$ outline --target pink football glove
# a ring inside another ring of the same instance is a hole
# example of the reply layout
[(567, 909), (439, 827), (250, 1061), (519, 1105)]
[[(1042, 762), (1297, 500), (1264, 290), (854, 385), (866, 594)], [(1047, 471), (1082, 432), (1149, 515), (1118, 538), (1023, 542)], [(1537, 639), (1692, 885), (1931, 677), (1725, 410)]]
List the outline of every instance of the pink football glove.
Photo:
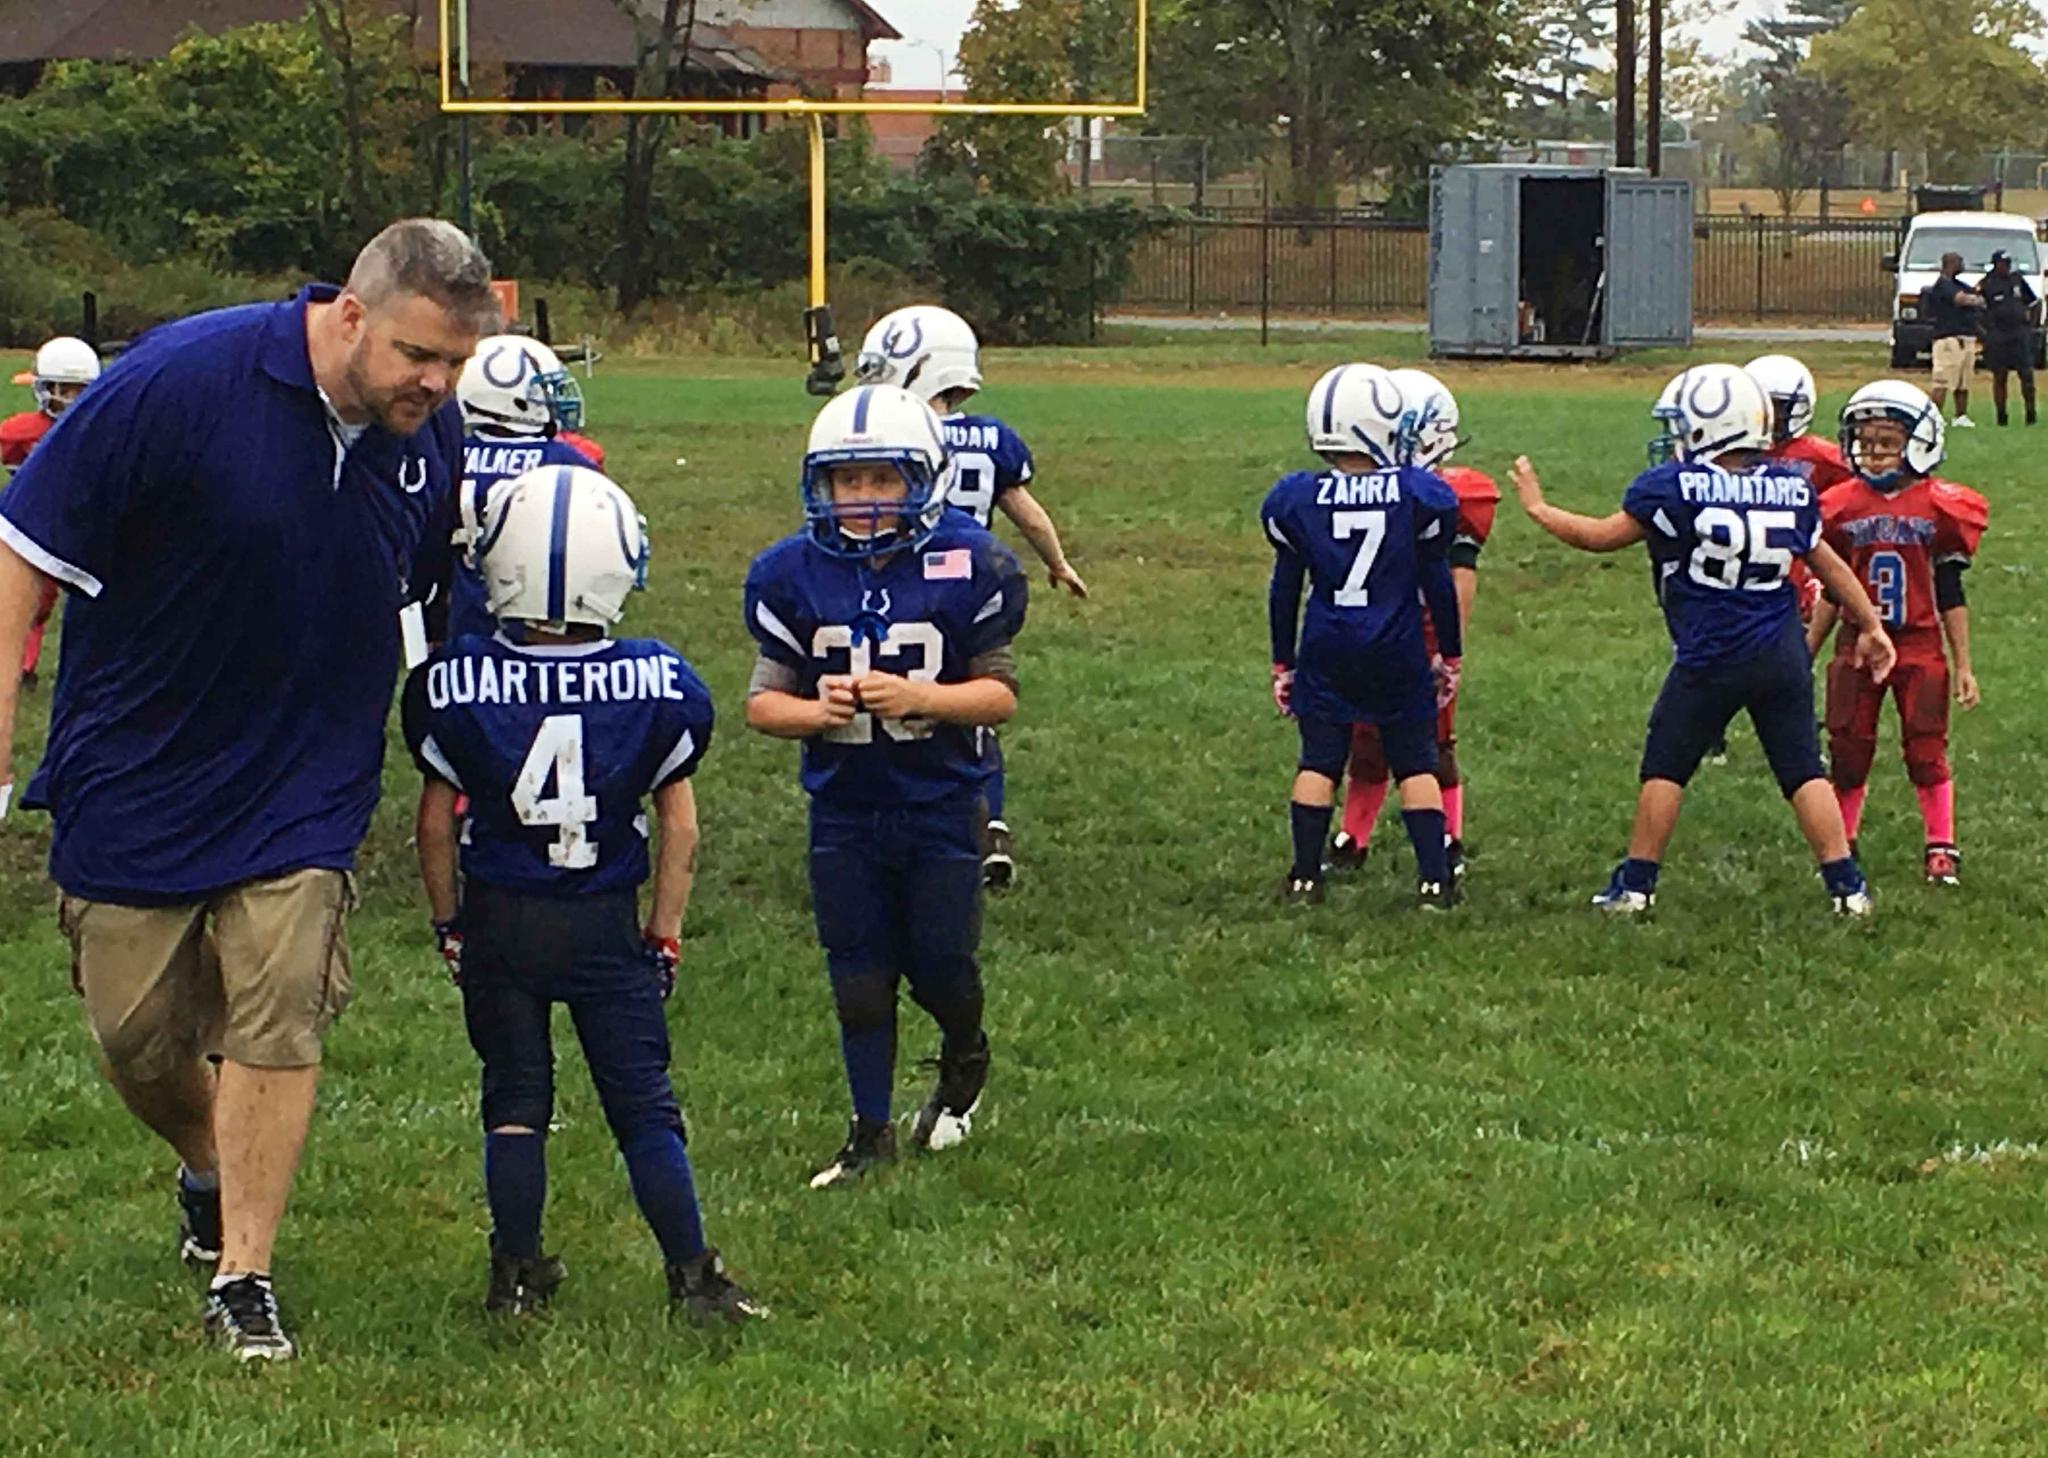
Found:
[(1432, 665), (1436, 686), (1436, 705), (1440, 712), (1454, 702), (1458, 692), (1461, 675), (1461, 659), (1436, 657)]

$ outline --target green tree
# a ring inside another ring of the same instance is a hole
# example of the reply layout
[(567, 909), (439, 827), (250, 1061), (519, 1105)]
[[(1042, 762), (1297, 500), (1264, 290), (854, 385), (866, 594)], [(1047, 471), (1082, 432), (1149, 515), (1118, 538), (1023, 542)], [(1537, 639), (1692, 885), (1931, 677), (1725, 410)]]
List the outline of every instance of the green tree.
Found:
[(1855, 134), (1888, 148), (1924, 147), (1934, 170), (1953, 170), (1990, 148), (2030, 141), (2038, 132), (2038, 116), (2048, 104), (2048, 75), (2027, 47), (2038, 40), (2042, 18), (2026, 0), (1864, 0), (1843, 26), (1813, 40), (1807, 67), (1812, 75), (1843, 89)]
[(1482, 131), (1499, 113), (1510, 67), (1525, 48), (1525, 16), (1520, 0), (1161, 0), (1155, 12), (1156, 76), (1153, 119), (1165, 131), (1237, 138), (1278, 138), (1288, 159), (1287, 200), (1296, 206), (1328, 206), (1343, 180), (1380, 169), (1413, 180), (1451, 145)]

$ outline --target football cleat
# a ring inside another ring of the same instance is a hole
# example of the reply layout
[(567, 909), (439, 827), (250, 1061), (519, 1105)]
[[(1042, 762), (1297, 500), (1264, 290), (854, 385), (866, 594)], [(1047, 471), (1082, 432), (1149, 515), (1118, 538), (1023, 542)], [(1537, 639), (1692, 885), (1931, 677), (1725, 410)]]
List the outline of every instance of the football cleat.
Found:
[(521, 1257), (493, 1251), (491, 1256), (489, 1285), (484, 1305), (487, 1312), (520, 1315), (531, 1313), (545, 1306), (566, 1278), (566, 1265), (554, 1256)]
[(1367, 859), (1369, 849), (1367, 845), (1356, 840), (1347, 833), (1339, 831), (1333, 838), (1325, 853), (1322, 870), (1327, 874), (1342, 875), (1352, 873), (1362, 868)]
[(1831, 903), (1834, 913), (1839, 916), (1857, 918), (1868, 916), (1874, 911), (1873, 899), (1867, 888), (1853, 892), (1831, 895)]
[(1961, 856), (1959, 849), (1951, 844), (1933, 843), (1926, 846), (1924, 861), (1925, 879), (1929, 885), (1959, 886), (1959, 871)]
[(289, 1360), (296, 1356), (296, 1347), (284, 1330), (270, 1277), (245, 1273), (230, 1280), (217, 1282), (209, 1290), (203, 1312), (207, 1329), (239, 1362)]
[(671, 1315), (679, 1311), (691, 1322), (701, 1325), (722, 1321), (734, 1325), (770, 1317), (769, 1308), (753, 1298), (729, 1277), (716, 1248), (707, 1248), (698, 1258), (666, 1267)]
[(925, 1061), (925, 1065), (937, 1069), (937, 1079), (931, 1095), (913, 1120), (911, 1139), (914, 1147), (931, 1152), (941, 1151), (963, 1142), (971, 1133), (972, 1121), (985, 1085), (991, 1056), (985, 1033), (975, 1051), (949, 1057), (942, 1052), (938, 1058)]
[(1459, 904), (1461, 896), (1457, 881), (1453, 879), (1443, 882), (1419, 881), (1417, 888), (1417, 906), (1426, 911), (1443, 911), (1451, 909)]
[(1323, 880), (1290, 876), (1282, 882), (1277, 898), (1283, 905), (1314, 906), (1323, 904), (1325, 897)]
[(1011, 833), (1006, 823), (1000, 820), (990, 820), (986, 827), (982, 865), (983, 884), (987, 889), (999, 891), (1009, 889), (1014, 883), (1016, 874)]
[(1446, 836), (1446, 851), (1451, 873), (1455, 880), (1462, 881), (1467, 872), (1467, 853), (1461, 838)]
[(179, 1258), (193, 1270), (210, 1274), (221, 1258), (222, 1222), (219, 1187), (203, 1191), (188, 1187), (181, 1175), (177, 1181), (181, 1220), (179, 1234)]
[(1643, 892), (1630, 889), (1623, 884), (1620, 870), (1616, 869), (1606, 888), (1591, 899), (1591, 905), (1606, 915), (1627, 916), (1648, 914), (1654, 909), (1656, 897), (1654, 892)]
[(850, 1121), (847, 1139), (840, 1152), (809, 1181), (812, 1190), (855, 1186), (879, 1165), (893, 1160), (895, 1156), (895, 1130), (888, 1121), (870, 1122), (856, 1116)]

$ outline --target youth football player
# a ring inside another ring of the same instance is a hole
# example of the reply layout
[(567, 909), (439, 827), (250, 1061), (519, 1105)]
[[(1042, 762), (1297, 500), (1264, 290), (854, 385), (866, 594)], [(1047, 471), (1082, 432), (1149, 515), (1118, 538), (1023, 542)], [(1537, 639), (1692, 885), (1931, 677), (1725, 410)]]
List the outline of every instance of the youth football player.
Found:
[[(1018, 434), (999, 418), (964, 413), (964, 405), (982, 386), (978, 338), (969, 324), (954, 312), (935, 306), (910, 306), (887, 315), (870, 329), (858, 357), (857, 376), (862, 382), (898, 385), (924, 398), (941, 417), (949, 459), (944, 492), (949, 505), (968, 513), (986, 530), (997, 507), (1011, 519), (1045, 564), (1050, 585), (1085, 600), (1088, 587), (1068, 560), (1052, 518), (1030, 488), (1036, 471), (1032, 453)], [(1006, 889), (1016, 874), (1012, 831), (1007, 819), (1005, 767), (998, 734), (990, 730), (983, 738), (994, 766), (984, 789), (990, 816), (983, 862), (985, 883), (992, 889)]]
[[(1317, 904), (1323, 900), (1322, 862), (1337, 780), (1344, 772), (1354, 725), (1372, 725), (1400, 795), (1403, 820), (1417, 855), (1419, 905), (1447, 909), (1458, 899), (1449, 865), (1437, 743), (1438, 716), (1455, 695), (1462, 644), (1461, 614), (1448, 560), (1458, 516), (1458, 499), (1440, 477), (1401, 461), (1400, 439), (1408, 405), (1394, 377), (1380, 367), (1356, 363), (1330, 370), (1311, 389), (1306, 410), (1308, 445), (1330, 469), (1290, 474), (1275, 484), (1262, 505), (1262, 524), (1276, 552), (1269, 603), (1275, 702), (1299, 727), (1301, 750), (1290, 802), (1293, 861), (1281, 895), (1292, 904)], [(1437, 633), (1434, 655), (1424, 637), (1424, 605)], [(1309, 590), (1305, 620), (1300, 606), (1305, 579)]]
[[(27, 382), (32, 386), (37, 409), (0, 419), (0, 464), (10, 472), (24, 463), (30, 452), (83, 390), (100, 376), (101, 364), (97, 350), (81, 339), (59, 335), (38, 348)], [(59, 598), (59, 588), (53, 579), (44, 583), (35, 610), (20, 669), (23, 684), (32, 687), (36, 681), (42, 643)]]
[(1653, 909), (1663, 855), (1676, 828), (1684, 791), (1708, 747), (1739, 711), (1747, 710), (1778, 783), (1816, 857), (1835, 912), (1860, 917), (1872, 909), (1868, 886), (1851, 853), (1838, 804), (1824, 777), (1813, 713), (1811, 667), (1790, 581), (1791, 564), (1802, 556), (1858, 627), (1851, 656), (1881, 682), (1891, 669), (1896, 653), (1868, 597), (1842, 559), (1820, 539), (1819, 494), (1805, 477), (1763, 458), (1771, 442), (1770, 405), (1754, 378), (1732, 365), (1704, 365), (1685, 370), (1668, 384), (1653, 411), (1663, 433), (1652, 446), (1653, 465), (1628, 488), (1619, 511), (1600, 519), (1551, 507), (1528, 457), (1516, 460), (1514, 481), (1523, 506), (1540, 527), (1569, 545), (1599, 553), (1647, 542), (1676, 658), (1652, 712), (1641, 767), (1642, 785), (1628, 855), (1592, 903), (1605, 912), (1633, 915)]
[[(485, 1183), (492, 1222), (487, 1310), (523, 1313), (547, 1302), (566, 1275), (561, 1261), (542, 1252), (547, 1142), (553, 1100), (550, 1010), (567, 1005), (637, 1202), (661, 1248), (671, 1305), (693, 1319), (739, 1322), (766, 1314), (728, 1275), (704, 1233), (680, 1109), (669, 1077), (670, 1043), (662, 1006), (675, 984), (699, 837), (692, 777), (709, 746), (714, 716), (708, 693), (688, 663), (663, 642), (608, 639), (648, 561), (640, 518), (625, 492), (590, 468), (554, 467), (521, 476), (493, 494), (476, 554), (489, 609), (504, 625), (495, 635), (453, 638), (408, 679), (404, 718), (408, 741), (425, 777), (416, 826), (420, 864), (441, 952), (461, 991), (469, 1037), (481, 1061)], [(651, 796), (660, 827), (648, 917), (637, 917), (637, 891), (651, 871), (642, 802)], [(458, 831), (457, 795), (470, 801), (466, 829)]]
[[(1454, 395), (1434, 376), (1417, 368), (1390, 371), (1408, 403), (1398, 443), (1400, 463), (1437, 473), (1458, 499), (1458, 518), (1448, 558), (1459, 609), (1461, 637), (1469, 630), (1480, 553), (1491, 532), (1501, 491), (1491, 477), (1471, 468), (1449, 465), (1450, 454), (1461, 444), (1459, 410)], [(1377, 725), (1354, 725), (1341, 828), (1333, 841), (1326, 863), (1331, 871), (1352, 870), (1363, 863), (1391, 781)], [(1463, 839), (1465, 792), (1456, 755), (1455, 721), (1458, 696), (1454, 692), (1437, 718), (1438, 780), (1442, 790), (1452, 876), (1463, 876), (1465, 861)], [(1433, 623), (1425, 611), (1424, 638), (1433, 659), (1439, 654)]]
[[(1906, 382), (1885, 379), (1856, 391), (1840, 416), (1841, 446), (1858, 473), (1822, 497), (1823, 533), (1867, 588), (1898, 647), (1898, 665), (1885, 682), (1858, 666), (1847, 642), (1840, 643), (1826, 674), (1826, 713), (1833, 778), (1849, 837), (1859, 834), (1881, 705), (1888, 687), (1898, 708), (1905, 764), (1918, 800), (1925, 832), (1923, 868), (1928, 883), (1953, 886), (1959, 879), (1953, 773), (1947, 753), (1950, 693), (1967, 710), (1979, 703), (1963, 580), (1988, 523), (1988, 504), (1980, 494), (1933, 476), (1943, 457), (1944, 431), (1939, 410), (1921, 390)], [(1823, 603), (1809, 632), (1816, 650), (1834, 625), (1834, 605)]]
[(468, 545), (479, 539), (493, 492), (531, 471), (552, 466), (601, 467), (601, 462), (569, 442), (563, 421), (582, 418), (581, 392), (547, 347), (520, 335), (501, 335), (485, 339), (464, 368), (456, 388), (464, 420), (464, 477), (457, 498), (447, 637), (492, 634), (496, 626), (485, 604), (485, 584)]
[(745, 582), (745, 622), (760, 646), (747, 704), (748, 726), (769, 736), (802, 741), (800, 780), (811, 797), (809, 867), (816, 922), (835, 1002), (852, 1115), (844, 1145), (811, 1179), (815, 1189), (856, 1183), (895, 1153), (892, 1107), (899, 981), (939, 1027), (937, 1083), (910, 1127), (914, 1146), (941, 1151), (968, 1137), (990, 1066), (978, 948), (982, 889), (980, 842), (991, 763), (977, 738), (1016, 712), (1017, 688), (1012, 642), (1025, 620), (1028, 584), (1014, 554), (961, 512), (947, 510), (941, 482), (946, 453), (940, 420), (922, 399), (898, 387), (870, 385), (828, 403), (813, 425), (801, 479), (806, 527), (758, 555)]

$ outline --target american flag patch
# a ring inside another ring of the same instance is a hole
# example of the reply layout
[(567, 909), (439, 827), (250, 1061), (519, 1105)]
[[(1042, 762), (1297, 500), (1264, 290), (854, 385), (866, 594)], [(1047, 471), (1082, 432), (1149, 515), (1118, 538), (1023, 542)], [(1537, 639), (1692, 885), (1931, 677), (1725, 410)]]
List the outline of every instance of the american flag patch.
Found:
[(969, 580), (972, 575), (971, 552), (964, 547), (945, 551), (925, 553), (923, 557), (923, 579), (927, 581), (948, 580)]

